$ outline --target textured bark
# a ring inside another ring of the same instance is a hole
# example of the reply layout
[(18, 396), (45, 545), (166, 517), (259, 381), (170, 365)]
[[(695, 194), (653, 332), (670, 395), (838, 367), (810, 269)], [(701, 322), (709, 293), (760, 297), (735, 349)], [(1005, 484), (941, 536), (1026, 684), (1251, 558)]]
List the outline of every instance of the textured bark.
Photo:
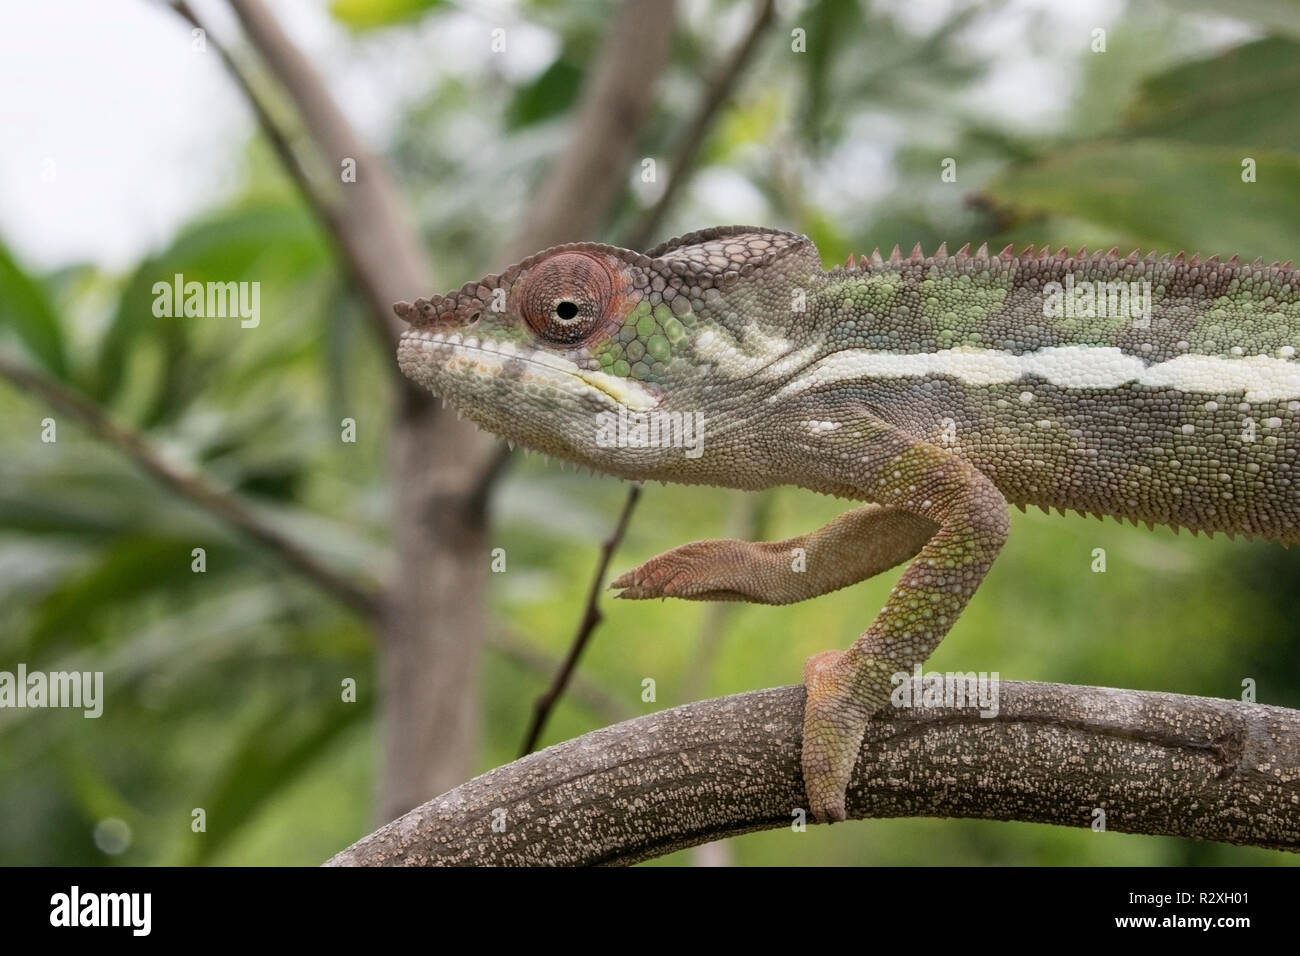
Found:
[[(1296, 851), (1300, 846), (1300, 712), (1276, 707), (1178, 695), (1050, 684), (1002, 683), (998, 716), (985, 719), (972, 710), (906, 709), (871, 722), (849, 792), (848, 811), (852, 818), (923, 816), (1016, 820), (1088, 827), (1103, 808), (1107, 830), (1170, 835)], [(701, 702), (642, 717), (567, 741), (480, 776), (388, 824), (332, 858), (327, 865), (627, 864), (730, 835), (790, 825), (797, 809), (806, 805), (799, 760), (804, 692), (790, 686)], [(491, 829), (497, 809), (505, 809), (504, 832)]]
[(381, 819), (391, 819), (466, 777), (478, 743), (478, 689), (482, 647), (486, 634), (487, 526), (477, 489), (481, 469), (494, 451), (493, 442), (466, 424), (436, 413), (431, 400), (403, 389), (392, 427), (390, 446), (393, 544), (397, 553), (397, 568), (388, 590), (382, 633), (381, 659), (383, 759), (377, 802)]

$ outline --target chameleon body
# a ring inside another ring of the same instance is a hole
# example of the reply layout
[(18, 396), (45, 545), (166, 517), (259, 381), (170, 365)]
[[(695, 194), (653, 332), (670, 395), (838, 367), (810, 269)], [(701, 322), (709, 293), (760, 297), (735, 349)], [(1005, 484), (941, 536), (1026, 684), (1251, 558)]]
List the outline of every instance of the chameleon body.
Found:
[[(810, 808), (818, 820), (844, 819), (846, 790), (869, 717), (888, 704), (892, 675), (912, 672), (942, 640), (992, 564), (1008, 533), (1008, 504), (1064, 509), (1159, 524), (1293, 541), (1300, 535), (1300, 460), (1300, 275), (1285, 266), (1167, 257), (1008, 250), (864, 257), (828, 272), (809, 239), (780, 230), (735, 226), (686, 235), (643, 253), (588, 243), (553, 248), (451, 294), (394, 306), (410, 324), (398, 347), (401, 369), (491, 431), (531, 448), (622, 477), (756, 489), (789, 483), (862, 503), (823, 528), (784, 542), (700, 541), (662, 554), (613, 582), (623, 598), (673, 597), (781, 604), (825, 594), (911, 560), (880, 613), (848, 650), (818, 654), (807, 662), (803, 767)], [(702, 440), (692, 456), (683, 453), (673, 415), (702, 423)], [(794, 572), (790, 554), (804, 548), (806, 571)]]

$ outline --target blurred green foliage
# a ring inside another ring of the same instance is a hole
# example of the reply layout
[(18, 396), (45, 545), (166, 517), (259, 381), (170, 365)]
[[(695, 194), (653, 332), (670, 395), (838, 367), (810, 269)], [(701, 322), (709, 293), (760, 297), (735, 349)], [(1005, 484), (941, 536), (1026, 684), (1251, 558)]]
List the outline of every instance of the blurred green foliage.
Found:
[(364, 31), (401, 24), (417, 18), (442, 5), (445, 0), (330, 0), (329, 10), (336, 20), (356, 31)]
[[(151, 483), (63, 416), (56, 445), (38, 441), (44, 405), (5, 386), (0, 392), (0, 668), (105, 670), (109, 702), (98, 721), (67, 711), (0, 710), (0, 864), (317, 863), (372, 828), (374, 643), (365, 628), (265, 554)], [(668, 232), (746, 218), (808, 232), (831, 263), (878, 245), (1013, 241), (1291, 258), (1300, 246), (1300, 136), (1290, 104), (1300, 78), (1292, 39), (1213, 41), (1213, 23), (1136, 6), (1107, 25), (1108, 52), (1095, 54), (1081, 31), (1058, 68), (1078, 80), (1071, 97), (1028, 126), (972, 93), (1000, 61), (1036, 52), (1042, 24), (1023, 22), (1014, 50), (970, 39), (1013, 13), (1001, 4), (957, 6), (938, 22), (920, 24), (853, 0), (820, 0), (774, 26), (748, 79), (720, 116)], [(259, 141), (249, 143), (242, 193), (200, 217), (124, 276), (84, 264), (40, 276), (22, 265), (22, 234), (0, 247), (0, 341), (97, 400), (179, 460), (202, 468), (361, 582), (381, 579), (386, 558), (385, 383), (393, 359), (372, 341), (326, 241)], [(1289, 604), (1300, 583), (1300, 561), (1281, 548), (1032, 513), (1015, 518), (1011, 543), (932, 667), (998, 671), (1004, 679), (1060, 681), (1233, 697), (1254, 677), (1261, 702), (1300, 707), (1300, 623)], [(531, 77), (511, 82), (494, 69), (441, 77), (410, 103), (390, 150), (444, 287), (490, 272), (555, 147), (600, 38), (605, 8), (529, 2), (518, 13), (556, 36), (556, 58)], [(695, 604), (612, 602), (580, 670), (630, 714), (797, 680), (805, 656), (852, 640), (883, 601), (896, 573), (801, 606), (735, 607), (720, 617)], [(900, 819), (756, 834), (729, 841), (735, 861), (748, 864), (966, 863), (1284, 863), (1283, 855), (1179, 840), (1006, 823)], [(492, 544), (509, 554), (509, 573), (492, 576), (495, 626), (559, 657), (573, 631), (600, 541), (618, 513), (622, 487), (522, 458), (494, 495)], [(747, 6), (713, 0), (685, 17), (643, 153), (666, 156), (698, 92), (703, 65), (719, 61), (748, 20)], [(614, 563), (620, 570), (686, 540), (723, 535), (757, 496), (651, 486)], [(484, 737), (477, 770), (511, 761), (543, 679), (506, 656), (488, 655), (482, 691)], [(189, 280), (261, 281), (263, 322), (252, 334), (228, 320), (155, 319), (151, 285), (180, 272)], [(365, 43), (369, 34), (473, 15), (430, 0), (334, 0), (329, 9)], [(840, 502), (784, 488), (761, 497), (765, 537), (800, 534), (832, 518)], [(547, 740), (585, 733), (602, 720), (574, 695), (557, 709)], [(108, 816), (126, 820), (134, 834), (128, 851), (112, 858), (95, 848), (93, 827)], [(615, 240), (655, 196), (633, 178), (607, 232)], [(338, 442), (340, 418), (357, 419), (358, 443)], [(207, 548), (207, 573), (190, 572), (191, 548)], [(1241, 182), (1242, 158), (1257, 159), (1258, 183)], [(957, 158), (957, 183), (939, 180), (944, 157)], [(792, 28), (807, 30), (807, 54), (791, 52)], [(344, 679), (357, 680), (358, 704), (340, 701)], [(658, 701), (641, 703), (643, 678), (656, 679)], [(1106, 573), (1091, 573), (1093, 548), (1108, 553)], [(206, 810), (207, 833), (191, 833), (191, 812)]]

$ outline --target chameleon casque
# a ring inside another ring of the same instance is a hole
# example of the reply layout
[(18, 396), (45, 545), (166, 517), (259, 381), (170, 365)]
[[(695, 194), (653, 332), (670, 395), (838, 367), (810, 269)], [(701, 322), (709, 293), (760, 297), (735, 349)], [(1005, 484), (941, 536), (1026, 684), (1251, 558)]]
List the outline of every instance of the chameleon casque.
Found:
[[(749, 489), (791, 484), (864, 503), (810, 534), (780, 542), (698, 541), (668, 551), (612, 582), (624, 598), (670, 597), (783, 604), (826, 594), (911, 560), (874, 621), (848, 650), (817, 654), (805, 664), (804, 778), (811, 810), (818, 820), (845, 819), (845, 794), (869, 717), (888, 705), (892, 676), (925, 661), (952, 626), (999, 553), (1009, 530), (1008, 504), (1063, 509), (1178, 527), (1295, 541), (1300, 527), (1300, 498), (1293, 487), (1300, 437), (1300, 275), (1286, 266), (1151, 255), (961, 251), (865, 257), (825, 272), (814, 243), (797, 233), (732, 225), (685, 235), (643, 253), (588, 242), (555, 247), (447, 295), (394, 306), (409, 324), (397, 351), (402, 371), (491, 432), (539, 451), (616, 476)], [(670, 442), (598, 442), (599, 421), (623, 414), (703, 416), (703, 449), (692, 458)], [(790, 552), (806, 553), (806, 572), (792, 572)]]

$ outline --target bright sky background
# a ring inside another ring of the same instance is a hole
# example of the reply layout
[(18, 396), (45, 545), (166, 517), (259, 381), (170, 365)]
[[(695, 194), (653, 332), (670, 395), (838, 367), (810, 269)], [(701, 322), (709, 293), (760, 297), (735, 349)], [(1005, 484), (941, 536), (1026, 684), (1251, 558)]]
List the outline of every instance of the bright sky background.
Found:
[[(161, 247), (181, 222), (235, 189), (240, 145), (252, 130), (252, 119), (213, 51), (194, 52), (188, 26), (157, 0), (0, 0), (0, 235), (30, 266), (49, 268), (80, 260), (93, 260), (108, 268), (124, 268), (148, 251)], [(514, 3), (479, 0), (458, 4), (462, 11), (417, 29), (385, 30), (357, 44), (328, 18), (324, 0), (270, 0), (270, 7), (323, 74), (355, 124), (376, 143), (384, 141), (400, 104), (423, 90), (434, 71), (502, 69), (521, 78), (541, 70), (555, 54), (556, 42), (548, 32), (517, 20)], [(1015, 119), (1030, 122), (1057, 109), (1069, 93), (1072, 74), (1059, 68), (1067, 53), (1028, 54), (1017, 38), (1032, 19), (1050, 17), (1062, 38), (1076, 37), (1092, 25), (1110, 23), (1122, 8), (1120, 0), (1012, 0), (1004, 17), (972, 41), (999, 50), (998, 68), (979, 91), (965, 91), (991, 110), (1005, 103)], [(947, 15), (953, 0), (915, 0), (905, 5), (907, 21), (927, 28)], [(220, 0), (191, 0), (219, 38), (236, 36), (234, 20)], [(510, 58), (484, 56), (486, 32), (499, 23), (512, 28)]]
[[(0, 0), (0, 234), (32, 266), (51, 267), (86, 258), (118, 269), (164, 243), (180, 223), (234, 189), (241, 144), (253, 129), (253, 119), (213, 50), (193, 51), (189, 26), (157, 0)], [(471, 56), (494, 19), (492, 6), (473, 8), (487, 15), (458, 15), (440, 20), (436, 36), (429, 29), (384, 31), (358, 45), (327, 16), (324, 0), (270, 0), (270, 8), (320, 70), (353, 122), (372, 140), (383, 142), (399, 105), (425, 88), (435, 68), (482, 70), (487, 58)], [(546, 31), (517, 22), (505, 4), (497, 15), (512, 28), (513, 56), (494, 58), (491, 68), (532, 75), (553, 57), (557, 46)], [(237, 38), (237, 24), (222, 2), (191, 0), (218, 38)]]

